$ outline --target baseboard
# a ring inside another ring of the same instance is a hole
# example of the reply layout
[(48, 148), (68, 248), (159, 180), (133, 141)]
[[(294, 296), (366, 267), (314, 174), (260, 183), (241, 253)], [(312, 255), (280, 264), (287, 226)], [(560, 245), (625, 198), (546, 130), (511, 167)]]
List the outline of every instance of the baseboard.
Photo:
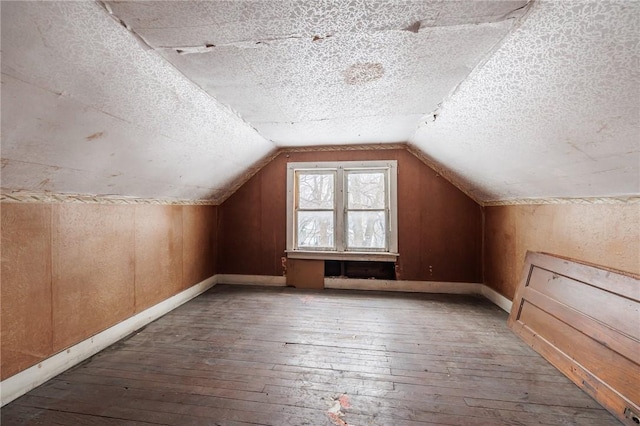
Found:
[(213, 276), (129, 318), (69, 348), (46, 359), (35, 365), (0, 382), (0, 406), (3, 406), (68, 369), (90, 357), (121, 339), (199, 295), (215, 285), (217, 281), (217, 276)]
[(454, 294), (472, 294), (481, 295), (508, 313), (510, 312), (512, 304), (511, 301), (486, 285), (478, 283), (454, 282), (418, 281), (400, 280), (381, 280), (338, 278), (325, 278), (325, 288), (340, 289), (411, 292)]
[[(483, 296), (508, 313), (511, 309), (512, 302), (488, 286), (478, 283), (395, 280), (383, 280), (340, 278), (324, 278), (325, 288), (334, 289), (381, 291), (416, 292), (433, 293), (456, 294), (474, 294)], [(218, 274), (217, 283), (222, 284), (245, 285), (278, 286), (286, 286), (286, 277), (282, 276), (223, 274)]]
[(512, 306), (512, 301), (486, 285), (482, 285), (481, 292), (483, 296), (508, 313), (510, 313)]
[(419, 281), (401, 280), (386, 280), (339, 278), (325, 278), (325, 288), (338, 289), (363, 290), (382, 291), (414, 292), (431, 293), (462, 294), (481, 294), (480, 287), (483, 285), (478, 283), (454, 282)]
[(286, 286), (286, 276), (253, 275), (227, 274), (217, 274), (217, 283), (220, 284), (245, 285), (272, 286)]
[[(0, 406), (3, 406), (59, 374), (74, 366), (144, 326), (199, 295), (217, 284), (277, 286), (286, 286), (286, 277), (276, 276), (217, 274), (120, 323), (44, 360), (37, 364), (0, 382)], [(488, 286), (478, 283), (438, 282), (425, 281), (325, 278), (325, 288), (336, 289), (366, 290), (457, 294), (474, 294), (483, 296), (507, 312), (511, 310), (512, 302)]]

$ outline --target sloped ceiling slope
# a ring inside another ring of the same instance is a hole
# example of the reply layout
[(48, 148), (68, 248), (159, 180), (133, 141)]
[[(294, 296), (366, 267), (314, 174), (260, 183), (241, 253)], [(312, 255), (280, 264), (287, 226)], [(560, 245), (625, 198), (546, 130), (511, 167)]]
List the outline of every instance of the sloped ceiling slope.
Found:
[(388, 1), (355, 0), (349, 1), (278, 1), (150, 2), (108, 1), (106, 7), (139, 37), (215, 98), (233, 107), (264, 136), (281, 146), (398, 142), (407, 142), (422, 116), (434, 110), (442, 99), (466, 77), (473, 68), (511, 28), (515, 19), (523, 13), (527, 1)]
[(3, 193), (21, 191), (126, 196), (157, 199), (216, 200), (224, 196), (229, 184), (276, 147), (260, 135), (234, 112), (204, 92), (153, 51), (144, 50), (128, 31), (109, 17), (103, 8), (94, 2), (3, 2), (1, 6), (2, 22), (2, 183)]
[(535, 1), (521, 27), (514, 30), (495, 53), (464, 82), (435, 115), (424, 120), (410, 142), (436, 162), (442, 164), (459, 177), (472, 196), (485, 201), (553, 197), (624, 197), (640, 195), (640, 1)]
[(276, 149), (342, 144), (406, 142), (478, 201), (563, 197), (627, 197), (640, 195), (640, 2), (611, 0), (497, 1), (403, 0), (279, 1), (2, 2), (2, 190), (124, 196), (160, 199), (208, 200), (219, 202)]

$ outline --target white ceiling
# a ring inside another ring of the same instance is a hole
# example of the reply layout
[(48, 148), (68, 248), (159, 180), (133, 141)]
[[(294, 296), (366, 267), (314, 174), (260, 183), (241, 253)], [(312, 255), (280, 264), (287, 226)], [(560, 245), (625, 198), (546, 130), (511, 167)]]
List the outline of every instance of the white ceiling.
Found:
[(106, 2), (2, 2), (2, 191), (54, 192), (177, 199), (223, 199), (232, 185), (278, 147), (368, 143), (408, 142), (445, 168), (478, 200), (542, 197), (626, 196), (640, 193), (640, 2), (636, 1), (449, 1), (353, 1)]
[(570, 1), (536, 1), (519, 28), (512, 32), (482, 67), (478, 68), (443, 104), (435, 121), (424, 120), (410, 142), (461, 178), (470, 194), (481, 200), (501, 200), (517, 198), (627, 196), (640, 194), (640, 1)]
[(2, 25), (2, 184), (4, 190), (125, 196), (168, 199), (216, 199), (224, 195), (228, 186), (255, 163), (277, 147), (260, 135), (233, 111), (204, 92), (153, 51), (144, 51), (129, 32), (117, 23), (95, 2), (3, 2), (1, 3)]
[(216, 99), (233, 107), (264, 136), (281, 146), (408, 141), (422, 115), (432, 111), (510, 29), (514, 20), (507, 17), (519, 16), (526, 1), (479, 2), (431, 1), (358, 1), (303, 2), (299, 1), (205, 2), (159, 2), (152, 5), (139, 2), (108, 2), (111, 12), (125, 23), (150, 46)]

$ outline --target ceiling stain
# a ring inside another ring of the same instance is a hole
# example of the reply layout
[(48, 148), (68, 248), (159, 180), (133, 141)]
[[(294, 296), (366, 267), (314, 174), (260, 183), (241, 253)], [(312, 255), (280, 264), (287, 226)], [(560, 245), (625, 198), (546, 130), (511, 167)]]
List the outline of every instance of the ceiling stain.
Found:
[(405, 28), (404, 29), (405, 31), (409, 31), (414, 33), (418, 33), (421, 27), (422, 23), (421, 21), (417, 21), (413, 23)]
[(98, 139), (104, 136), (106, 132), (102, 131), (101, 132), (97, 132), (90, 135), (85, 138), (88, 141), (90, 141)]
[(346, 84), (351, 85), (363, 84), (381, 79), (385, 73), (385, 69), (381, 63), (370, 63), (356, 63), (351, 65), (343, 72), (344, 76), (344, 80)]

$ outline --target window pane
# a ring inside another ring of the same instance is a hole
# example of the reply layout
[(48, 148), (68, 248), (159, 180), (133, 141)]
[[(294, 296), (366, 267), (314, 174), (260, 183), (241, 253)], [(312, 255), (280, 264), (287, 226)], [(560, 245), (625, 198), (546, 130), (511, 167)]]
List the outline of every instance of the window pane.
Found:
[(355, 212), (349, 211), (347, 215), (348, 240), (347, 244), (349, 248), (386, 248), (386, 230), (385, 215), (384, 211), (370, 211), (372, 212), (362, 211)]
[(383, 171), (377, 172), (370, 171), (365, 173), (357, 172), (348, 172), (348, 209), (385, 209), (385, 182), (384, 178), (385, 174)]
[(298, 247), (319, 248), (334, 248), (334, 215), (333, 211), (298, 211), (297, 235), (298, 239)]
[(334, 209), (334, 173), (329, 173), (323, 174), (298, 172), (298, 208), (303, 209)]

